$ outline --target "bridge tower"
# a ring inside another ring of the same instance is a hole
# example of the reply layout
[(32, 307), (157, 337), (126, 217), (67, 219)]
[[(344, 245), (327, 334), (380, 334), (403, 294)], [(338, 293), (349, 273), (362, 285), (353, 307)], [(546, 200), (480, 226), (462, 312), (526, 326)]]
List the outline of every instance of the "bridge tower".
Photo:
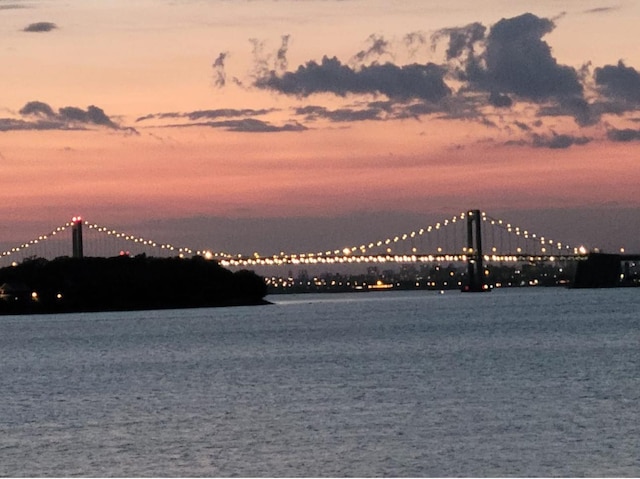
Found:
[(468, 281), (463, 288), (463, 292), (478, 292), (489, 291), (484, 281), (483, 255), (482, 248), (482, 241), (481, 226), (482, 218), (480, 210), (471, 210), (467, 212), (467, 255)]
[(83, 249), (82, 226), (82, 221), (81, 217), (72, 217), (72, 253), (73, 258), (83, 258)]

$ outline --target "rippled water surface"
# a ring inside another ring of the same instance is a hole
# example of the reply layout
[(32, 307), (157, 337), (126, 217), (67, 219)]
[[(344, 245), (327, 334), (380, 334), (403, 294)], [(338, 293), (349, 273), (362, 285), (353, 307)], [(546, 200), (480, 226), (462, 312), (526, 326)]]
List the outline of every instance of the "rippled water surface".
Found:
[(640, 289), (595, 290), (527, 289), (477, 294), (397, 293), (272, 297), (272, 306), (140, 312), (0, 317), (0, 474), (12, 476), (461, 476), (640, 476)]

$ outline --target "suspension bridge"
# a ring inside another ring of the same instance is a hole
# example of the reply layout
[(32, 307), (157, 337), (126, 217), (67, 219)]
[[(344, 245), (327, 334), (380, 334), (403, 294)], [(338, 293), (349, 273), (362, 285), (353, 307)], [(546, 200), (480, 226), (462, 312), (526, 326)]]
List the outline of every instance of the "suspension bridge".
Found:
[[(470, 291), (484, 288), (483, 269), (485, 263), (577, 261), (585, 260), (594, 254), (583, 247), (570, 245), (533, 232), (501, 219), (495, 218), (479, 210), (469, 210), (422, 227), (389, 237), (324, 251), (290, 252), (281, 251), (273, 254), (227, 252), (213, 249), (198, 249), (161, 242), (101, 225), (76, 217), (44, 234), (0, 253), (0, 267), (16, 264), (27, 259), (39, 258), (52, 259), (63, 256), (83, 257), (88, 256), (146, 255), (160, 257), (187, 257), (198, 256), (217, 261), (225, 267), (242, 267), (296, 265), (324, 265), (369, 263), (373, 264), (392, 263), (466, 263)], [(618, 260), (640, 260), (640, 255), (616, 254)]]

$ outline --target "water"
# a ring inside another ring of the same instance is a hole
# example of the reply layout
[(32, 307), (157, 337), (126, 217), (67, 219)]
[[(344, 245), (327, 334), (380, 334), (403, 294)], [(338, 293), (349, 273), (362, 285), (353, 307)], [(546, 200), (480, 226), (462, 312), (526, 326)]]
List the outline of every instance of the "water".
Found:
[(529, 289), (476, 294), (411, 292), (273, 297), (275, 306), (166, 311), (0, 317), (0, 475), (11, 476), (593, 476), (639, 476), (640, 416), (640, 289), (593, 290)]

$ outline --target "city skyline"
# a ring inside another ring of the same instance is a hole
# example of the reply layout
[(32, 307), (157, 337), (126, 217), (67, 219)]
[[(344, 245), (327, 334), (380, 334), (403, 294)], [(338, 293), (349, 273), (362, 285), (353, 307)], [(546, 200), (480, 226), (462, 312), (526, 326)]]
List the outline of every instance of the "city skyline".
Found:
[(26, 240), (78, 213), (97, 222), (198, 247), (229, 249), (228, 243), (259, 251), (273, 251), (286, 237), (303, 251), (322, 241), (330, 248), (420, 226), (477, 207), (552, 234), (580, 237), (611, 250), (622, 246), (640, 251), (640, 165), (640, 56), (631, 33), (640, 16), (640, 7), (631, 1), (491, 2), (481, 7), (471, 1), (436, 2), (410, 1), (391, 6), (390, 2), (349, 0), (161, 1), (57, 2), (0, 0), (0, 57), (5, 73), (0, 80), (0, 167), (5, 220), (0, 227), (0, 242), (7, 245)]

